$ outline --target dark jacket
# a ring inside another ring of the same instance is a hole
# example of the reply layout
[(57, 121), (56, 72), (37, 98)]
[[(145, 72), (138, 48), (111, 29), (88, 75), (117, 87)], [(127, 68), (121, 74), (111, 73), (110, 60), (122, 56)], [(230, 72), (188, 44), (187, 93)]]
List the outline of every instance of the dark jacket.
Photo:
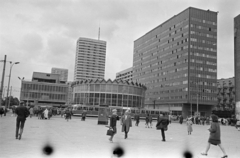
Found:
[(220, 127), (218, 122), (212, 122), (209, 130), (210, 132), (210, 136), (208, 141), (209, 143), (214, 145), (221, 144), (220, 135)]
[(169, 122), (168, 118), (164, 117), (165, 116), (159, 117), (158, 115), (158, 119), (157, 121), (156, 128), (158, 126), (162, 127), (159, 129), (163, 129), (167, 127), (169, 123)]
[(30, 114), (29, 110), (24, 106), (19, 106), (18, 108), (17, 106), (15, 113), (17, 114), (18, 118), (21, 118), (26, 119)]
[(124, 132), (125, 130), (124, 130), (126, 126), (126, 131), (127, 132), (129, 132), (130, 128), (131, 126), (132, 128), (132, 120), (130, 115), (127, 115), (127, 119), (125, 119), (125, 115), (124, 114), (121, 118), (122, 132)]
[(116, 127), (117, 120), (119, 120), (119, 116), (113, 114), (110, 119), (110, 127), (114, 128), (115, 127)]

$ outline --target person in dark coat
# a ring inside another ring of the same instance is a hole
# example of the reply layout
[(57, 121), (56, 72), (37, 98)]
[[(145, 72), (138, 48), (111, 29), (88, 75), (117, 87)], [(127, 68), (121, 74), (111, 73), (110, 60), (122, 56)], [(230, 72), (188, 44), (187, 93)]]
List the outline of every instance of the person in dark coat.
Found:
[(118, 110), (114, 109), (112, 111), (112, 116), (110, 118), (110, 128), (114, 129), (113, 130), (113, 134), (109, 139), (112, 143), (112, 140), (114, 136), (117, 132), (116, 124), (118, 119), (119, 121), (119, 116), (117, 115), (117, 111)]
[(0, 112), (1, 118), (4, 113), (4, 110), (1, 106), (0, 108)]
[(156, 127), (160, 126), (159, 129), (160, 127), (162, 137), (162, 141), (166, 141), (165, 136), (165, 130), (167, 129), (169, 122), (168, 118), (165, 117), (164, 114), (159, 114), (157, 121)]
[[(21, 102), (19, 107), (17, 107), (15, 112), (17, 116), (16, 123), (16, 139), (19, 139), (20, 140), (22, 135), (24, 126), (26, 119), (30, 114), (29, 110), (25, 107), (23, 102)], [(20, 133), (19, 130), (19, 126), (20, 128)]]
[(136, 114), (134, 118), (136, 122), (135, 125), (136, 126), (138, 126), (140, 119), (140, 118), (139, 114)]
[(130, 115), (129, 114), (129, 110), (127, 110), (123, 116), (121, 118), (122, 132), (125, 132), (125, 139), (127, 139), (129, 130), (130, 130), (130, 127), (132, 127), (132, 120)]
[(83, 110), (82, 115), (82, 119), (80, 120), (85, 121), (87, 113), (86, 110)]
[(152, 117), (149, 113), (148, 119), (150, 128), (152, 128)]
[(183, 116), (180, 116), (180, 118), (179, 123), (182, 124), (183, 122)]
[(149, 115), (148, 113), (145, 119), (146, 123), (144, 124), (146, 125), (145, 128), (149, 128)]
[(203, 155), (207, 156), (208, 151), (210, 148), (211, 143), (213, 145), (218, 145), (222, 151), (224, 155), (222, 158), (226, 158), (228, 157), (222, 145), (221, 146), (220, 132), (221, 134), (220, 130), (220, 126), (218, 122), (218, 117), (216, 115), (212, 115), (210, 121), (212, 121), (211, 124), (210, 129), (208, 129), (210, 133), (210, 135), (207, 146), (205, 152), (201, 153)]

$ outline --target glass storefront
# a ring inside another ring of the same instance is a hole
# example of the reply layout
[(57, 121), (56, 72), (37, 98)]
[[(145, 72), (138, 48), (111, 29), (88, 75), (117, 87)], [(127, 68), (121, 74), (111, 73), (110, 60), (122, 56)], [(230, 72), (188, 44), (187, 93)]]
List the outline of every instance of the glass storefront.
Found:
[(85, 83), (87, 82), (81, 83), (77, 82), (73, 84), (73, 90), (74, 102), (75, 104), (94, 105), (96, 106), (102, 104), (106, 104), (110, 106), (134, 107), (142, 107), (144, 103), (144, 102), (146, 87), (142, 85), (137, 84), (133, 85), (132, 83), (128, 85), (127, 83), (122, 83), (118, 84), (114, 83)]

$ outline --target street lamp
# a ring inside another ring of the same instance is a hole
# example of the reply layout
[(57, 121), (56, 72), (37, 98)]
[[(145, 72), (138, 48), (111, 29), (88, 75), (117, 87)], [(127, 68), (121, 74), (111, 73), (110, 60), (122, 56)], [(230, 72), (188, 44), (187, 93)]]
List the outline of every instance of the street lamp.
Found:
[[(11, 64), (10, 71), (8, 84), (7, 91), (7, 97), (8, 99), (9, 88), (11, 76), (11, 71), (14, 64), (18, 64), (21, 62), (15, 62), (12, 64), (11, 60), (10, 63)], [(10, 97), (7, 104), (7, 102), (5, 103), (5, 107), (8, 107), (9, 108), (10, 101)]]
[(22, 81), (24, 80), (24, 76), (23, 78), (18, 77), (19, 80), (21, 80), (21, 90), (19, 100), (19, 106), (21, 101), (20, 98), (21, 100), (22, 87)]

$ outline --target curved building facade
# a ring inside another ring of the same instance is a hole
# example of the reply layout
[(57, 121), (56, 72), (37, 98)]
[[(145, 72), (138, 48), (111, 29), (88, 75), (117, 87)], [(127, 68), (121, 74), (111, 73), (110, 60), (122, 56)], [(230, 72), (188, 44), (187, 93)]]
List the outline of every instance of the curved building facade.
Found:
[(136, 108), (140, 108), (144, 106), (144, 101), (146, 88), (144, 85), (137, 83), (119, 80), (107, 80), (107, 81), (103, 79), (89, 79), (91, 80), (78, 81), (72, 82), (74, 104), (78, 104), (91, 105), (96, 106), (104, 104), (111, 106), (129, 107)]

